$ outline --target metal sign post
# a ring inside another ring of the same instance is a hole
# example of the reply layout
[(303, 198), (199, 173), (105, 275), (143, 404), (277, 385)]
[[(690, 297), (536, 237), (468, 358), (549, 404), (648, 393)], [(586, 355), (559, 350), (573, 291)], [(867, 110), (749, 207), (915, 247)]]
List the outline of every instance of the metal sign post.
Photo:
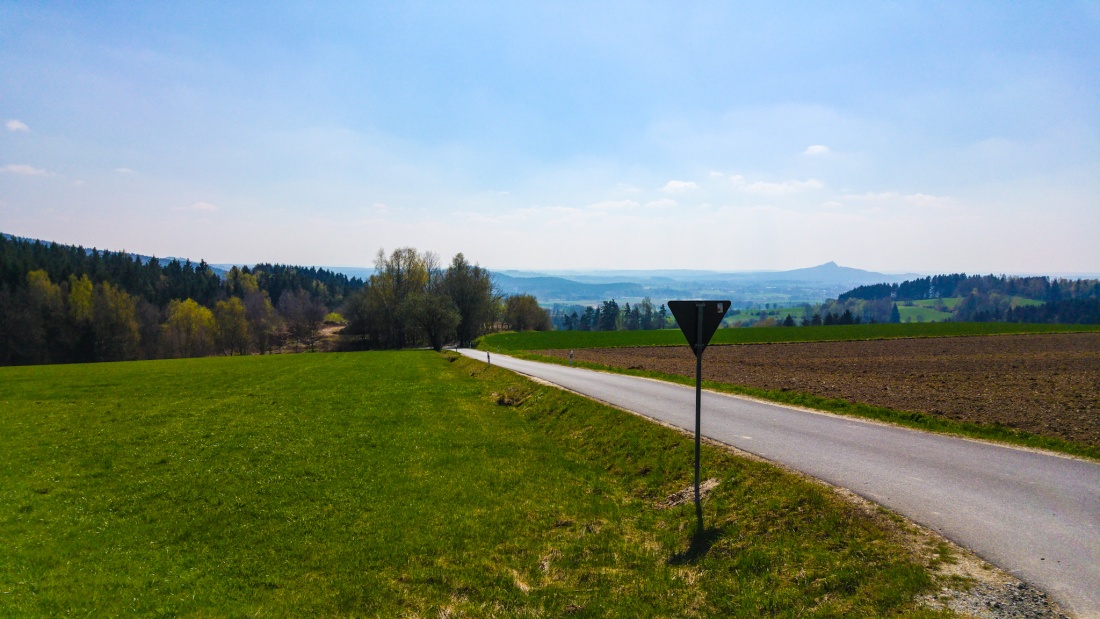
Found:
[(701, 417), (701, 395), (702, 355), (708, 343), (724, 317), (730, 305), (730, 301), (698, 301), (669, 301), (668, 306), (685, 336), (696, 357), (695, 447), (694, 476), (694, 493), (698, 530), (702, 531), (703, 520), (700, 493), (700, 459), (701, 441), (700, 437)]

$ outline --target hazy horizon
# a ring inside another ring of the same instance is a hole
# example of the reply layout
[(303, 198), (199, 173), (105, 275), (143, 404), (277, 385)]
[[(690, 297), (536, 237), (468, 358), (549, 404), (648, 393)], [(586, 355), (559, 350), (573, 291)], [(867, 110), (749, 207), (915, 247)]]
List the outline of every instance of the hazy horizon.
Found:
[(316, 7), (305, 3), (83, 4), (15, 1), (0, 5), (0, 228), (14, 235), (150, 255), (171, 255), (222, 263), (265, 262), (369, 267), (379, 248), (415, 247), (448, 258), (458, 252), (493, 270), (791, 270), (828, 262), (883, 273), (1096, 273), (1100, 259), (1100, 4), (1085, 1), (1053, 4), (958, 2), (781, 6), (673, 3), (512, 5), (451, 3)]

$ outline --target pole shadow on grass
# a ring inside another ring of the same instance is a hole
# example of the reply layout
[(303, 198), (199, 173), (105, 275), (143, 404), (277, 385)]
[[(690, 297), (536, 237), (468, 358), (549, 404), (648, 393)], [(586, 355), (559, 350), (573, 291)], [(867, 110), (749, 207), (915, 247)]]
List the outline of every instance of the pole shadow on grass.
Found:
[(698, 527), (693, 530), (689, 547), (684, 551), (673, 554), (668, 561), (669, 565), (677, 566), (696, 563), (704, 558), (723, 533), (722, 528), (712, 527)]

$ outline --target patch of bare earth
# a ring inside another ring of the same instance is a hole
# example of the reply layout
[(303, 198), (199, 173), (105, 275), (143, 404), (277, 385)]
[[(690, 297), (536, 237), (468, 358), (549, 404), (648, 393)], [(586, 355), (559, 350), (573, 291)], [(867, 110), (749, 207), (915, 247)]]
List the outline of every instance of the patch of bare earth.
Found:
[[(710, 346), (705, 353), (704, 379), (766, 390), (791, 391), (909, 411), (917, 411), (954, 420), (987, 424), (998, 423), (1008, 427), (1100, 447), (1100, 333), (1074, 333), (771, 344)], [(575, 350), (577, 361), (694, 377), (695, 358), (686, 346)], [(568, 350), (535, 351), (555, 357), (568, 358)]]

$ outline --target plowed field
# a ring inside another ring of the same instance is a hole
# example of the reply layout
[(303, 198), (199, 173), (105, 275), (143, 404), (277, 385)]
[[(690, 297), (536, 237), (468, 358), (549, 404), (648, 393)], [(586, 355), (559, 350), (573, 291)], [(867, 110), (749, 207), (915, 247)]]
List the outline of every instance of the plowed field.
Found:
[[(762, 389), (791, 391), (986, 424), (992, 423), (1100, 447), (1100, 333), (1079, 333), (775, 344), (711, 346), (704, 356), (704, 379)], [(644, 347), (576, 350), (575, 360), (695, 377), (694, 357), (686, 345), (674, 347)], [(533, 351), (550, 356), (568, 358), (569, 350)]]

